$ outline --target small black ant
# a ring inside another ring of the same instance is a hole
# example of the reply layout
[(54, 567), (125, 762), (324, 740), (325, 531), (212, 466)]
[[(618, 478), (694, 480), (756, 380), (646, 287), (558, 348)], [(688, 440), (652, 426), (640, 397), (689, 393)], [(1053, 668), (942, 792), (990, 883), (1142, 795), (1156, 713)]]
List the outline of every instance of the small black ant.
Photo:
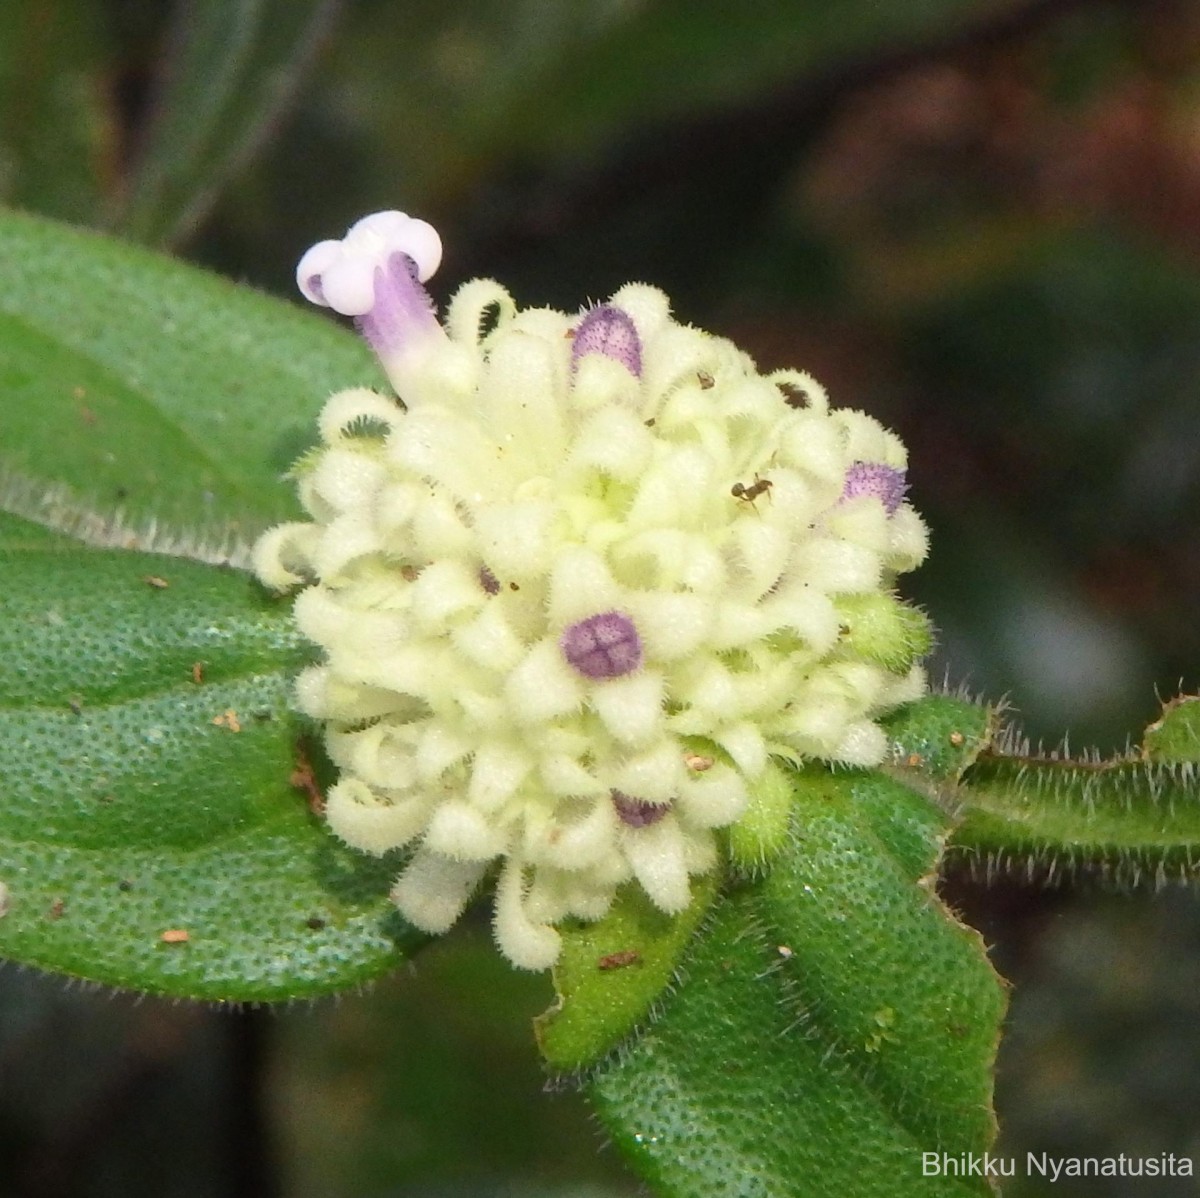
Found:
[(749, 502), (753, 508), (755, 499), (769, 492), (773, 484), (769, 479), (761, 478), (756, 472), (754, 481), (751, 485), (746, 486), (740, 482), (735, 482), (731, 488), (731, 493), (734, 498)]

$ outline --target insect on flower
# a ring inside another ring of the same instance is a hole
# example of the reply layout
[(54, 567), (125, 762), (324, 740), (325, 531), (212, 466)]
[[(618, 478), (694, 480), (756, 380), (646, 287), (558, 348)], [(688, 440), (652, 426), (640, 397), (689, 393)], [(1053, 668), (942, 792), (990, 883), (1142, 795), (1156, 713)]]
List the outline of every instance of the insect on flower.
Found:
[(731, 488), (731, 493), (734, 498), (748, 502), (753, 506), (755, 499), (768, 492), (773, 485), (769, 479), (761, 478), (756, 473), (753, 483), (748, 486), (736, 481)]

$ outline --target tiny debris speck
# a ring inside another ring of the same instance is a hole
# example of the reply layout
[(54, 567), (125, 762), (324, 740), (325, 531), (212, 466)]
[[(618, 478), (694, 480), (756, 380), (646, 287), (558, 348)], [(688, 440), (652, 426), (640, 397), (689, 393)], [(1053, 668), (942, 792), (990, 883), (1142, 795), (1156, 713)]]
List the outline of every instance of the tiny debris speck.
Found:
[(216, 726), (225, 728), (234, 733), (240, 732), (242, 727), (236, 711), (231, 708), (212, 719), (211, 723)]
[(289, 778), (291, 787), (304, 793), (307, 797), (309, 810), (316, 816), (324, 815), (325, 807), (325, 798), (321, 790), (305, 747), (302, 742), (296, 748), (296, 764)]
[(609, 971), (628, 967), (641, 961), (641, 954), (636, 950), (629, 949), (616, 952), (600, 957), (597, 963), (597, 968), (603, 971)]

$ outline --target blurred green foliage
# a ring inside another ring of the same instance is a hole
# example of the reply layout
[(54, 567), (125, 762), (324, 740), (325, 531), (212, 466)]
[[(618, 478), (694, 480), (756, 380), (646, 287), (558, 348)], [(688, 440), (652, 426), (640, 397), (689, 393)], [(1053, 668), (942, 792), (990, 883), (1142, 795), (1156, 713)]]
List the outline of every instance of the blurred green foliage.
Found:
[[(575, 306), (637, 276), (667, 288), (683, 318), (735, 336), (766, 365), (804, 365), (828, 385), (837, 402), (863, 406), (897, 429), (912, 449), (911, 493), (932, 524), (934, 553), (911, 587), (941, 630), (934, 670), (992, 697), (1008, 692), (1033, 736), (1115, 746), (1154, 715), (1153, 697), (1199, 682), (1200, 460), (1200, 15), (1186, 0), (1016, 0), (1000, 3), (785, 0), (750, 6), (719, 0), (348, 0), (339, 7), (268, 0), (7, 0), (0, 8), (0, 201), (166, 245), (225, 274), (286, 294), (297, 253), (373, 208), (399, 206), (435, 221), (449, 244), (438, 295), (477, 272), (503, 278), (522, 302)], [(950, 891), (998, 942), (999, 965), (1021, 985), (1000, 1086), (1009, 1151), (1200, 1151), (1193, 1124), (1170, 1118), (1169, 1081), (1200, 1061), (1196, 990), (1179, 964), (1197, 944), (1195, 902), (1181, 897), (1165, 910), (1115, 902), (1094, 914), (1014, 888), (994, 893), (989, 907), (963, 882)], [(459, 1111), (460, 1092), (426, 1100), (463, 1064), (460, 1050), (417, 1035), (412, 1057), (369, 1050), (418, 1016), (394, 1007), (392, 986), (333, 1011), (293, 1011), (278, 1028), (276, 1111), (290, 1194), (584, 1194), (567, 1183), (591, 1171), (581, 1113), (568, 1096), (535, 1097), (532, 1039), (516, 1017), (504, 1026), (531, 1046), (519, 1069), (476, 1062), (496, 1115), (494, 1172), (438, 1183), (387, 1135), (398, 1109)], [(59, 1182), (36, 1168), (63, 1125), (96, 1110), (86, 1076), (58, 1106), (28, 1080), (63, 1025), (46, 1015), (70, 1007), (126, 1053), (151, 1032), (120, 1030), (93, 1004), (6, 974), (0, 1011), (0, 1110), (12, 1165), (0, 1188), (28, 1195), (137, 1193), (111, 1180), (138, 1174), (86, 1170), (87, 1145), (62, 1157)], [(220, 1017), (205, 1014), (161, 1050), (194, 1060), (179, 1085), (224, 1093), (196, 1036), (215, 1036)], [(201, 1153), (147, 1194), (242, 1193)], [(575, 1120), (559, 1141), (571, 1171), (524, 1172), (546, 1141), (518, 1134), (542, 1118)], [(443, 1162), (489, 1113), (419, 1133)], [(317, 1191), (299, 1177), (328, 1126), (345, 1132)], [(360, 1025), (336, 1085), (311, 1045), (333, 1054), (347, 1020)], [(425, 1010), (462, 1001), (458, 984), (431, 966)], [(402, 1100), (371, 1099), (353, 1119), (348, 1094), (391, 1092), (399, 1077), (412, 1085)], [(483, 974), (495, 965), (477, 939), (454, 951)], [(622, 1193), (609, 1157), (589, 1195)], [(493, 971), (498, 1010), (511, 1008)]]

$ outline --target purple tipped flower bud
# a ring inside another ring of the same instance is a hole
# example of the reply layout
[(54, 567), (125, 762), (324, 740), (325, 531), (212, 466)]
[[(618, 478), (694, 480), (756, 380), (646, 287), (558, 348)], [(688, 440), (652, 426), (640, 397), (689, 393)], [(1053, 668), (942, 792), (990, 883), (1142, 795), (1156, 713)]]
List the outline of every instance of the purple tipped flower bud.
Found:
[(889, 515), (894, 514), (903, 500), (907, 490), (906, 472), (881, 463), (855, 462), (850, 467), (846, 476), (842, 498), (849, 499), (865, 496), (873, 496), (881, 501)]
[(671, 803), (656, 804), (629, 796), (617, 790), (612, 790), (611, 796), (614, 807), (621, 821), (631, 827), (639, 828), (653, 825), (667, 815), (671, 808)]
[(560, 639), (560, 647), (568, 663), (584, 676), (593, 679), (609, 679), (631, 673), (641, 665), (642, 647), (634, 622), (622, 612), (611, 611), (592, 616), (571, 625), (564, 630)]
[(606, 304), (594, 307), (584, 315), (575, 332), (572, 347), (571, 363), (573, 372), (583, 357), (590, 354), (601, 354), (621, 364), (636, 378), (642, 378), (642, 345), (636, 326), (628, 314), (615, 306)]

